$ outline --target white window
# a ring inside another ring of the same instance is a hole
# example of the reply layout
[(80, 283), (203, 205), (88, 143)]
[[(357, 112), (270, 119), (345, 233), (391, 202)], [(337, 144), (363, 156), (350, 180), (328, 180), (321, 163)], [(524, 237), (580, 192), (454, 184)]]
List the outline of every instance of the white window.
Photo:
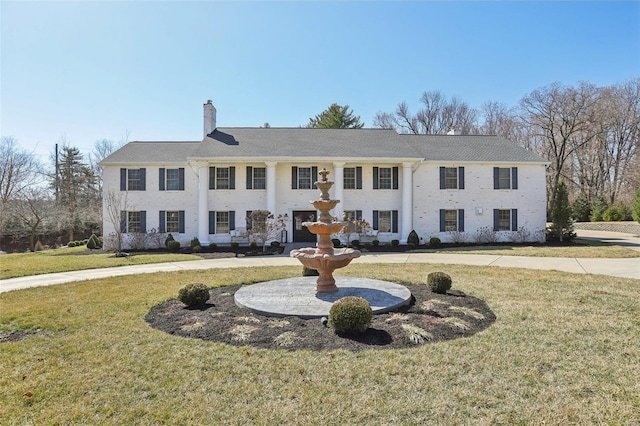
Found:
[(456, 210), (445, 210), (445, 231), (457, 231), (458, 229), (458, 211)]
[(141, 221), (141, 211), (127, 211), (127, 231), (131, 233), (138, 232), (142, 232)]
[(379, 168), (378, 183), (378, 188), (381, 189), (392, 189), (392, 169), (390, 168), (381, 168), (383, 167)]
[(253, 189), (266, 189), (266, 168), (254, 167), (253, 170)]
[(127, 169), (127, 190), (142, 190), (142, 176), (141, 169)]
[(312, 189), (312, 180), (311, 173), (312, 171), (310, 167), (298, 167), (298, 189)]
[(216, 167), (216, 189), (229, 189), (230, 177), (229, 168)]
[(180, 233), (179, 211), (166, 211), (166, 232)]
[(494, 189), (518, 189), (518, 167), (504, 168), (494, 167)]
[(344, 189), (356, 189), (356, 168), (344, 168), (343, 171), (343, 185)]
[(392, 212), (390, 211), (379, 211), (378, 214), (378, 230), (381, 232), (391, 232), (392, 230)]
[(497, 223), (498, 225), (497, 231), (507, 231), (511, 230), (511, 213), (512, 213), (511, 209), (498, 209), (498, 219)]
[(230, 229), (229, 224), (229, 212), (227, 211), (217, 211), (216, 214), (216, 233), (229, 233)]
[(456, 167), (446, 167), (445, 170), (445, 189), (458, 189), (458, 168)]
[(180, 188), (180, 178), (179, 169), (167, 169), (166, 172), (166, 189), (169, 190), (179, 190)]

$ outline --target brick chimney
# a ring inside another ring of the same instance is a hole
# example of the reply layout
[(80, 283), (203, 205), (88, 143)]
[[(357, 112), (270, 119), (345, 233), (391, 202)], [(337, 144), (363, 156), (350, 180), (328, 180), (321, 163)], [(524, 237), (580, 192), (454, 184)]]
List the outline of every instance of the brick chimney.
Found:
[(206, 104), (204, 104), (204, 118), (203, 133), (204, 133), (203, 137), (205, 137), (211, 133), (216, 129), (216, 109), (213, 104), (211, 100), (208, 100)]

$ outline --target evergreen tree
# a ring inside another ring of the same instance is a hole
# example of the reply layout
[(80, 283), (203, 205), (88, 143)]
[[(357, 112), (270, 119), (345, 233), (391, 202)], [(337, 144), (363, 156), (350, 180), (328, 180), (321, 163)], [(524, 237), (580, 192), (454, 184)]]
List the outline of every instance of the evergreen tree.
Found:
[(61, 225), (67, 229), (69, 241), (73, 241), (76, 227), (82, 227), (83, 222), (92, 222), (93, 226), (101, 221), (101, 211), (96, 178), (94, 171), (84, 161), (84, 157), (78, 148), (63, 145), (59, 157), (57, 175), (54, 179), (53, 186), (59, 188), (56, 199), (61, 216), (60, 221)]
[(353, 110), (349, 111), (349, 105), (342, 106), (334, 103), (321, 113), (313, 118), (310, 118), (307, 127), (312, 128), (362, 128), (365, 124), (360, 121), (360, 116), (353, 116)]
[(552, 235), (560, 241), (564, 241), (566, 239), (570, 240), (575, 237), (574, 230), (573, 221), (571, 217), (571, 209), (568, 198), (568, 191), (565, 182), (560, 180), (555, 196), (552, 213), (552, 222), (551, 229)]
[(640, 223), (640, 178), (638, 182), (638, 187), (635, 193), (635, 197), (632, 208), (632, 215), (633, 219)]

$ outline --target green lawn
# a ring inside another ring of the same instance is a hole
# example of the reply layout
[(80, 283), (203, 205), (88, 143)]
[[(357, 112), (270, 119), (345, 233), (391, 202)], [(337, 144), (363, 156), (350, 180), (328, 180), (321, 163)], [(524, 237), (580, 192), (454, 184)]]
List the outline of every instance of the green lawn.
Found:
[(79, 254), (86, 251), (86, 246), (54, 249), (31, 253), (6, 254), (0, 256), (0, 279), (59, 272), (87, 269), (132, 265), (190, 260), (201, 260), (201, 257), (194, 255), (165, 253), (151, 254), (136, 254), (126, 257), (115, 257), (113, 253)]
[(179, 288), (188, 282), (204, 282), (211, 286), (254, 282), (299, 275), (300, 267), (255, 268), (150, 274), (105, 279), (0, 293), (0, 331), (26, 330), (38, 333), (18, 342), (0, 343), (0, 425), (104, 424), (109, 425), (189, 425), (212, 424), (248, 425), (439, 424), (637, 424), (640, 420), (640, 284), (637, 280), (542, 271), (449, 265), (352, 265), (337, 274), (407, 282), (425, 282), (427, 273), (441, 269), (453, 276), (454, 288), (485, 300), (498, 318), (491, 327), (471, 337), (402, 350), (370, 350), (359, 353), (258, 350), (176, 337), (148, 327), (143, 318), (152, 306), (176, 295)]
[(490, 245), (446, 248), (432, 249), (416, 249), (411, 252), (441, 252), (461, 254), (487, 254), (511, 256), (546, 257), (592, 258), (633, 258), (640, 257), (640, 251), (633, 250), (622, 246), (584, 239), (576, 239), (572, 245), (568, 246), (512, 245), (514, 246), (496, 245), (494, 246)]

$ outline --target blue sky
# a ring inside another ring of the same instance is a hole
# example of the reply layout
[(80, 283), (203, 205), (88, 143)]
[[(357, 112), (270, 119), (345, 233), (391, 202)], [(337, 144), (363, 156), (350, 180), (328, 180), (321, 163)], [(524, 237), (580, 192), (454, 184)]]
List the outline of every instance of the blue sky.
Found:
[(259, 126), (268, 121), (274, 127), (297, 127), (333, 103), (348, 104), (368, 127), (377, 111), (392, 111), (400, 101), (407, 101), (414, 112), (419, 106), (419, 98), (424, 91), (439, 90), (449, 97), (457, 96), (476, 108), (486, 101), (497, 101), (512, 106), (533, 90), (555, 82), (571, 85), (583, 80), (604, 86), (640, 77), (640, 2), (609, 1), (543, 2), (497, 1), (412, 2), (408, 1), (306, 1), (176, 2), (164, 1), (14, 2), (1, 0), (0, 101), (0, 135), (14, 137), (20, 145), (45, 159), (62, 137), (88, 154), (97, 139), (120, 140), (127, 132), (130, 140), (199, 140), (202, 136), (202, 104), (211, 98), (217, 108), (219, 127)]

